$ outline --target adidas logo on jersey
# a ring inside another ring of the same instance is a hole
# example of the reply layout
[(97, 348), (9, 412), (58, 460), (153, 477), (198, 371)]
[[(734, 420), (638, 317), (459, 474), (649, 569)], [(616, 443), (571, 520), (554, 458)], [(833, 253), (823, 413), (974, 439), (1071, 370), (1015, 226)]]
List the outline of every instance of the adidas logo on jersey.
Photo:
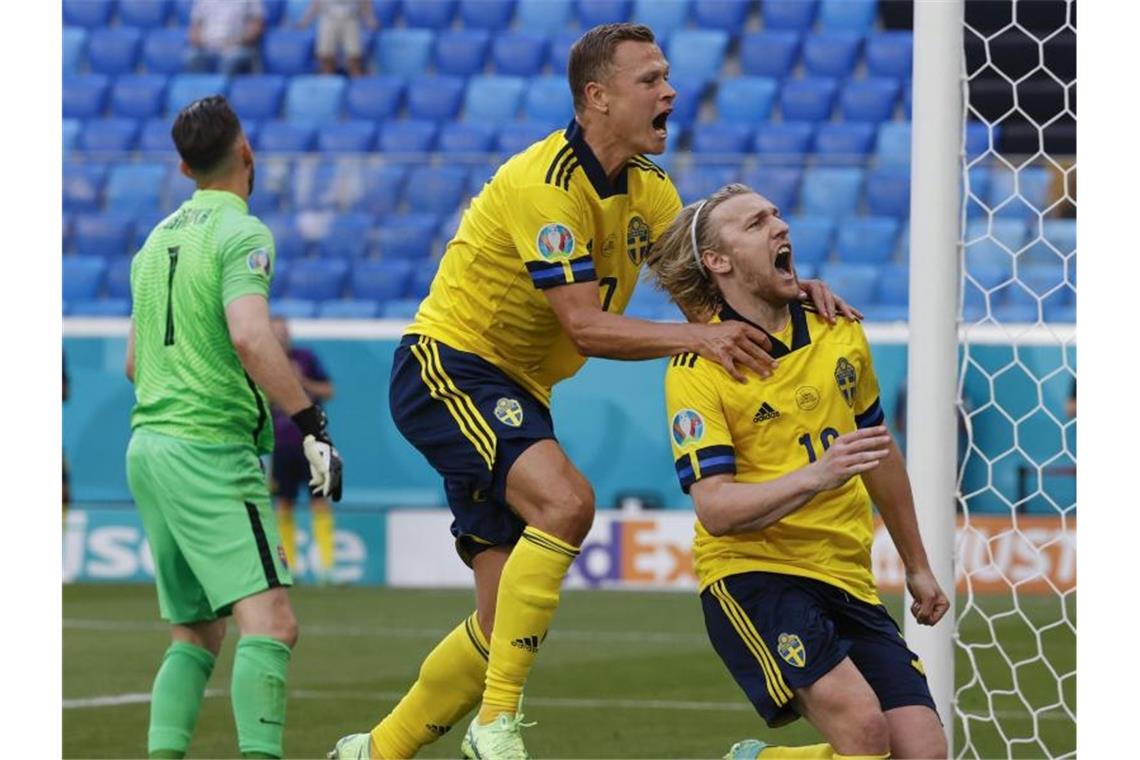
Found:
[(772, 420), (777, 418), (780, 416), (780, 412), (773, 407), (767, 402), (763, 402), (753, 418), (753, 423), (757, 423)]
[(511, 642), (511, 646), (523, 649), (532, 653), (537, 653), (541, 639), (537, 635), (533, 635), (516, 639)]

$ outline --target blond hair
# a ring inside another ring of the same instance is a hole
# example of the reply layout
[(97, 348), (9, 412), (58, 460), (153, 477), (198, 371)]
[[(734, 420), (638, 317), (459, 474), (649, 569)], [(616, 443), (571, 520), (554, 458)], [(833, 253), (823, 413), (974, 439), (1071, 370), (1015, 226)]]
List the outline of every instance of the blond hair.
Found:
[(708, 319), (719, 309), (723, 301), (719, 288), (705, 269), (700, 259), (701, 251), (720, 246), (719, 232), (710, 220), (711, 212), (720, 204), (732, 197), (756, 192), (744, 184), (734, 183), (722, 187), (707, 198), (684, 207), (664, 233), (653, 245), (647, 265), (648, 271), (652, 273), (655, 287), (666, 292), (674, 303), (691, 319)]

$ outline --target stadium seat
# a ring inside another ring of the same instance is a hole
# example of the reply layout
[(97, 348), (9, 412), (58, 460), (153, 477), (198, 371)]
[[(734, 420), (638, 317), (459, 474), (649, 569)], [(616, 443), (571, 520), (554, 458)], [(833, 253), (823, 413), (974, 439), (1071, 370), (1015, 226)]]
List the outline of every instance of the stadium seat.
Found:
[(693, 165), (684, 170), (679, 170), (672, 175), (674, 183), (683, 203), (688, 204), (704, 198), (725, 185), (736, 181), (738, 172), (735, 166), (710, 166), (702, 163)]
[(775, 99), (778, 86), (775, 79), (750, 76), (740, 76), (723, 81), (717, 88), (716, 105), (718, 119), (723, 122), (738, 123), (753, 126), (768, 121)]
[(462, 77), (442, 75), (425, 75), (411, 78), (408, 82), (407, 93), (408, 114), (409, 118), (442, 122), (448, 122), (455, 119), (459, 112), (467, 82)]
[(271, 121), (265, 123), (260, 130), (258, 138), (258, 147), (260, 151), (268, 152), (291, 153), (307, 152), (312, 149), (315, 141), (315, 130), (311, 125), (280, 121)]
[(807, 76), (835, 77), (841, 79), (850, 76), (855, 66), (862, 44), (862, 37), (859, 33), (834, 31), (806, 34), (803, 43), (803, 60)]
[(265, 120), (277, 118), (280, 114), (286, 86), (286, 77), (278, 74), (236, 76), (231, 83), (228, 99), (232, 107), (242, 120), (251, 119)]
[(693, 4), (693, 16), (697, 26), (704, 29), (712, 29), (721, 30), (735, 36), (745, 27), (750, 8), (753, 4), (751, 0), (718, 0), (714, 2), (702, 2), (698, 1)]
[[(268, 29), (282, 24), (285, 18), (285, 0), (262, 0), (264, 12), (265, 25)], [(182, 0), (175, 0), (176, 4)]]
[(827, 168), (813, 167), (805, 170), (801, 191), (801, 202), (804, 213), (826, 215), (836, 218), (854, 214), (858, 205), (863, 178), (863, 170), (858, 168)]
[(326, 124), (319, 128), (317, 135), (317, 145), (319, 151), (327, 153), (366, 153), (372, 150), (375, 142), (377, 129), (373, 122), (365, 120), (354, 120)]
[[(1026, 233), (1026, 226), (1024, 222), (1019, 220), (999, 219), (979, 219), (967, 222), (965, 240), (967, 244), (985, 239), (1005, 247), (1012, 253), (1018, 252), (1025, 243)], [(1009, 253), (1004, 253), (1003, 257), (1008, 257)]]
[(97, 152), (123, 152), (133, 150), (136, 144), (139, 127), (138, 123), (135, 119), (113, 118), (90, 120), (85, 124), (79, 140), (80, 146), (83, 150)]
[(298, 259), (304, 257), (306, 250), (306, 243), (296, 227), (293, 214), (289, 213), (284, 214), (276, 213), (260, 216), (261, 220), (270, 230), (273, 236), (275, 252), (276, 277), (280, 276), (280, 266), (282, 262)]
[(863, 263), (883, 265), (893, 256), (897, 244), (899, 229), (899, 221), (891, 217), (860, 217), (843, 221), (839, 225), (836, 247), (839, 260), (848, 263)]
[(761, 14), (764, 28), (770, 30), (790, 30), (800, 32), (810, 29), (813, 24), (819, 0), (764, 0), (761, 4)]
[(867, 122), (877, 124), (891, 119), (899, 92), (898, 81), (892, 78), (870, 78), (848, 82), (843, 88), (840, 94), (840, 109), (843, 120), (851, 122)]
[(625, 22), (629, 20), (632, 4), (631, 0), (577, 0), (577, 16), (580, 27), (586, 30), (598, 25)]
[(482, 74), (485, 64), (490, 43), (490, 34), (486, 30), (476, 29), (443, 30), (436, 36), (434, 58), (437, 72), (446, 75), (465, 77)]
[[(1036, 166), (1028, 166), (1016, 171), (1012, 171), (1003, 167), (994, 167), (991, 171), (991, 180), (988, 206), (999, 216), (1010, 215), (1028, 217), (1047, 210), (1052, 201), (1053, 174), (1047, 168)], [(1007, 202), (1011, 199), (1020, 199), (1025, 203)], [(1002, 203), (1007, 203), (1002, 209), (997, 209)]]
[(168, 154), (174, 149), (174, 145), (171, 134), (172, 120), (165, 117), (156, 117), (142, 121), (137, 147), (139, 151), (154, 153), (164, 153)]
[(394, 25), (396, 17), (399, 11), (400, 0), (373, 0), (373, 10), (377, 21), (381, 28), (388, 28)]
[(377, 319), (380, 314), (380, 303), (373, 300), (338, 299), (321, 302), (318, 308), (317, 317), (321, 319)]
[(910, 177), (908, 169), (901, 167), (880, 167), (869, 172), (865, 193), (869, 212), (877, 216), (892, 216), (899, 219), (906, 219), (909, 215), (909, 205)]
[[(317, 300), (313, 298), (290, 297), (273, 298), (270, 303), (271, 314), (275, 317), (289, 320), (294, 319), (308, 319), (315, 318), (317, 314)], [(308, 280), (306, 280), (306, 285), (300, 287), (302, 292), (306, 292)], [(286, 292), (292, 293), (292, 285), (288, 284)]]
[(132, 257), (117, 257), (107, 260), (107, 267), (104, 279), (104, 289), (107, 297), (113, 299), (131, 299), (130, 284), (130, 273)]
[(101, 318), (126, 317), (131, 314), (131, 303), (129, 299), (102, 298), (104, 299), (87, 299), (71, 301), (69, 312), (72, 316)]
[(88, 33), (85, 29), (78, 27), (64, 27), (62, 37), (62, 71), (65, 76), (77, 74), (84, 59)]
[(465, 27), (483, 29), (494, 32), (500, 32), (505, 30), (510, 26), (514, 11), (515, 0), (459, 0), (459, 14)]
[(85, 27), (91, 29), (108, 27), (115, 0), (63, 0), (63, 23), (67, 26)]
[(389, 158), (398, 158), (402, 154), (425, 153), (431, 151), (434, 147), (438, 129), (434, 122), (416, 120), (390, 121), (381, 126), (378, 146), (381, 152), (395, 154)]
[(910, 122), (885, 122), (880, 126), (876, 144), (875, 152), (880, 166), (909, 166), (911, 153), (911, 127)]
[[(434, 34), (430, 29), (412, 28), (388, 29), (379, 32), (374, 48), (374, 54), (378, 73), (392, 75), (413, 76), (425, 73), (428, 67), (434, 42)], [(417, 2), (404, 6), (406, 19), (409, 7), (419, 7), (425, 4)]]
[(132, 217), (122, 215), (100, 214), (81, 214), (76, 218), (73, 234), (76, 253), (82, 256), (100, 256), (108, 258), (133, 253), (130, 247), (133, 242), (134, 222)]
[(314, 69), (314, 44), (315, 32), (311, 29), (279, 28), (268, 30), (264, 35), (261, 52), (262, 64), (265, 73), (292, 76), (310, 74)]
[(373, 76), (350, 79), (345, 96), (345, 109), (349, 118), (382, 121), (393, 118), (399, 113), (405, 88), (404, 79), (396, 76)]
[(548, 61), (551, 75), (566, 75), (569, 51), (580, 35), (576, 32), (560, 31), (551, 35), (549, 50)]
[(175, 115), (183, 108), (192, 102), (201, 98), (217, 94), (226, 95), (228, 91), (228, 77), (218, 74), (177, 74), (171, 78), (167, 89), (166, 108), (166, 113), (171, 116)]
[(381, 307), (381, 314), (384, 319), (407, 321), (411, 321), (414, 317), (419, 308), (422, 296), (406, 299), (400, 299), (383, 303)]
[(771, 201), (775, 205), (782, 215), (786, 217), (794, 211), (798, 203), (799, 187), (802, 175), (801, 169), (793, 167), (761, 166), (746, 170), (741, 181)]
[(418, 266), (414, 269), (411, 283), (404, 297), (411, 298), (422, 299), (428, 294), (432, 282), (438, 270), (438, 261), (427, 260), (429, 261), (418, 262)]
[(849, 264), (842, 262), (824, 262), (819, 269), (819, 275), (835, 292), (840, 293), (849, 304), (873, 303), (880, 267), (866, 264)]
[(822, 0), (818, 15), (819, 26), (822, 30), (831, 31), (848, 31), (860, 34), (865, 34), (871, 30), (876, 19), (878, 0)]
[(164, 27), (172, 7), (170, 0), (119, 0), (117, 6), (119, 23), (125, 26), (134, 27), (145, 29)]
[(311, 4), (310, 0), (285, 0), (285, 6), (283, 16), (284, 22), (286, 26), (294, 26), (303, 18), (306, 11)]
[(79, 120), (66, 118), (62, 120), (62, 147), (65, 156), (76, 147), (81, 130), (81, 124)]
[(290, 298), (318, 300), (331, 300), (342, 296), (349, 269), (349, 262), (343, 259), (303, 259), (291, 262), (287, 275), (286, 295)]
[(110, 167), (105, 194), (106, 198), (105, 207), (106, 212), (139, 215), (158, 215), (160, 211), (160, 201), (162, 189), (168, 170), (166, 164), (156, 163), (135, 163), (133, 164), (118, 164)]
[(882, 77), (891, 77), (901, 80), (911, 78), (913, 51), (913, 33), (909, 31), (891, 30), (892, 31), (872, 32), (866, 39), (865, 56), (868, 72), (871, 76)]
[[(162, 188), (162, 213), (170, 213), (177, 209), (183, 202), (191, 198), (196, 189), (194, 181), (182, 175), (175, 166), (168, 172)], [(257, 195), (263, 193), (265, 182), (259, 178)], [(164, 154), (168, 158), (171, 152), (168, 148)], [(265, 166), (264, 158), (258, 166)]]
[(683, 29), (672, 33), (667, 42), (667, 55), (670, 65), (670, 76), (692, 78), (710, 81), (717, 79), (724, 61), (729, 39), (728, 33), (722, 30), (704, 29)]
[(517, 29), (538, 33), (553, 34), (564, 31), (570, 18), (572, 7), (572, 0), (518, 0), (516, 11)]
[(815, 125), (808, 122), (786, 122), (762, 124), (757, 130), (754, 143), (754, 149), (766, 163), (802, 163), (809, 152), (814, 141)]
[(62, 195), (64, 212), (71, 213), (96, 212), (102, 207), (103, 190), (108, 168), (102, 163), (86, 163), (64, 162), (62, 173)]
[(146, 35), (142, 47), (142, 57), (143, 65), (149, 73), (164, 74), (168, 75), (182, 73), (188, 47), (187, 32), (185, 28), (158, 28), (150, 30)]
[(1040, 320), (1040, 313), (1037, 303), (1016, 302), (1018, 303), (999, 303), (993, 307), (993, 314), (996, 321), (1000, 324), (1035, 323)]
[(556, 125), (566, 125), (573, 114), (573, 101), (565, 76), (534, 76), (528, 81), (523, 103), (523, 113), (525, 118), (535, 122), (550, 123)]
[(371, 242), (370, 237), (373, 220), (371, 215), (361, 212), (350, 212), (333, 216), (323, 235), (316, 240), (317, 249), (321, 258), (332, 259), (359, 260), (368, 256)]
[(338, 76), (303, 75), (295, 76), (290, 80), (286, 90), (284, 112), (287, 119), (295, 123), (317, 126), (338, 119), (341, 111), (346, 83), (345, 79)]
[(1064, 264), (1059, 258), (1051, 264), (1035, 264), (1022, 266), (1019, 258), (1017, 269), (1017, 279), (1029, 294), (1040, 297), (1043, 302), (1053, 302), (1065, 304), (1072, 303), (1074, 292), (1066, 281)]
[(379, 261), (358, 261), (353, 264), (350, 285), (353, 298), (378, 301), (382, 303), (402, 298), (411, 283), (412, 274), (417, 265), (413, 261), (404, 259), (388, 259)]
[(163, 75), (146, 75), (123, 75), (116, 80), (111, 91), (111, 112), (114, 116), (138, 119), (144, 119), (160, 115), (163, 109), (167, 78)]
[(288, 274), (294, 261), (278, 259), (274, 263), (274, 270), (270, 284), (270, 297), (271, 301), (285, 297), (288, 285)]
[(445, 29), (450, 27), (455, 14), (456, 0), (417, 0), (413, 2), (401, 2), (404, 23), (407, 27), (427, 29)]
[(863, 165), (866, 161), (866, 157), (872, 150), (876, 135), (875, 125), (865, 123), (845, 123), (841, 122), (820, 124), (816, 131), (814, 151), (821, 164), (832, 165)]
[[(294, 163), (292, 174), (287, 186), (287, 191), (291, 199), (292, 208), (298, 212), (320, 210), (333, 212), (349, 205), (343, 201), (352, 162), (340, 162), (327, 158), (299, 160)], [(318, 225), (314, 223), (305, 227), (308, 239), (314, 239), (324, 235), (324, 226), (317, 230)], [(326, 217), (321, 223), (326, 227), (331, 221), (331, 217)], [(314, 217), (310, 215), (298, 219), (307, 219), (311, 221)]]
[[(696, 125), (693, 130), (692, 151), (696, 154), (741, 154), (746, 152), (752, 140), (753, 132), (752, 128), (746, 124), (740, 123), (710, 122)], [(708, 158), (702, 157), (699, 161), (706, 162)]]
[(492, 44), (492, 59), (495, 71), (498, 75), (529, 77), (540, 75), (546, 61), (548, 41), (545, 35), (524, 31), (497, 33)]
[(1060, 256), (1068, 256), (1076, 251), (1077, 243), (1077, 225), (1075, 219), (1045, 219), (1042, 224), (1042, 237), (1057, 251)]
[(765, 30), (767, 31), (745, 33), (741, 39), (739, 56), (742, 73), (749, 76), (758, 76), (782, 79), (790, 74), (798, 58), (800, 46), (800, 36), (797, 32), (788, 30)]
[(497, 131), (492, 125), (458, 122), (447, 122), (440, 129), (438, 149), (444, 153), (483, 153), (493, 150)]
[(386, 260), (397, 259), (405, 259), (415, 261), (427, 259), (431, 254), (437, 219), (434, 215), (409, 214), (390, 218), (379, 226), (377, 236), (380, 257)]
[(546, 137), (553, 129), (549, 123), (530, 121), (505, 122), (499, 129), (496, 144), (496, 150), (508, 157), (524, 150), (534, 143)]
[(107, 262), (103, 257), (81, 256), (63, 257), (62, 281), (63, 285), (63, 299), (69, 301), (95, 298), (100, 291), (107, 268)]
[(478, 122), (498, 125), (506, 121), (514, 119), (518, 111), (526, 80), (519, 77), (491, 76), (479, 76), (470, 78), (464, 102), (464, 120), (470, 122)]
[(635, 0), (631, 19), (635, 23), (642, 24), (650, 27), (659, 38), (666, 38), (676, 30), (684, 28), (689, 17), (692, 0)]
[(817, 265), (827, 260), (830, 256), (835, 235), (836, 223), (829, 217), (800, 215), (787, 218), (790, 229), (789, 235), (793, 246), (793, 254), (797, 268), (802, 264)]
[(434, 167), (420, 166), (411, 170), (404, 191), (404, 196), (411, 213), (430, 213), (438, 216), (449, 213), (457, 207), (463, 196), (467, 170), (458, 166), (446, 166)]
[(105, 108), (109, 86), (109, 80), (107, 76), (96, 74), (64, 76), (62, 84), (62, 109), (64, 118), (88, 119), (100, 116)]
[(824, 77), (808, 77), (803, 79), (785, 81), (780, 97), (781, 112), (784, 121), (803, 121), (812, 122), (829, 121), (832, 111), (837, 89), (837, 83), (835, 79)]
[(907, 306), (909, 302), (909, 265), (897, 263), (886, 263), (879, 269), (879, 286), (877, 296), (878, 303), (897, 306)]
[(697, 119), (701, 103), (710, 85), (710, 81), (700, 77), (677, 77), (670, 75), (670, 83), (677, 92), (673, 105), (673, 112), (670, 116), (668, 122), (670, 130), (677, 128), (682, 132), (694, 124)]

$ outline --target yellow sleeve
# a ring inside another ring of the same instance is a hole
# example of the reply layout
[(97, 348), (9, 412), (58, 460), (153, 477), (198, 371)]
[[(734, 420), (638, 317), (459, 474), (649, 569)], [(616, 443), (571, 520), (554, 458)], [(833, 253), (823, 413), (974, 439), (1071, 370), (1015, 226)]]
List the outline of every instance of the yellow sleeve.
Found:
[(656, 189), (651, 220), (649, 220), (651, 244), (660, 238), (679, 213), (682, 207), (682, 203), (678, 193), (670, 178), (666, 175), (663, 181), (651, 183)]
[(692, 484), (704, 477), (721, 473), (736, 474), (735, 452), (728, 424), (725, 418), (716, 378), (708, 371), (710, 366), (699, 361), (696, 354), (684, 353), (673, 357), (667, 369), (665, 383), (666, 407), (669, 423), (669, 432), (676, 469), (682, 490), (687, 494)]
[(885, 416), (880, 403), (880, 390), (874, 370), (870, 347), (861, 323), (856, 323), (854, 327), (857, 336), (856, 341), (858, 367), (854, 408), (856, 424), (858, 428), (872, 427), (883, 423)]
[(591, 226), (587, 215), (569, 192), (558, 187), (543, 184), (520, 188), (512, 200), (512, 207), (504, 215), (504, 220), (517, 251), (524, 263), (536, 288), (544, 289), (572, 283), (597, 280), (592, 254), (587, 250), (588, 232)]

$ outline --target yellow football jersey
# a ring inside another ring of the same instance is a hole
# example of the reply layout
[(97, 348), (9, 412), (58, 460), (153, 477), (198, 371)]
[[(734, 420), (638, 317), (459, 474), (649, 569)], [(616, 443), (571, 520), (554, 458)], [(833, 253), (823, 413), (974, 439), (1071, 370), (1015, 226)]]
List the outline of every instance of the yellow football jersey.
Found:
[(541, 290), (570, 283), (598, 280), (602, 308), (619, 314), (625, 311), (651, 244), (663, 233), (682, 207), (678, 194), (665, 172), (642, 155), (632, 158), (612, 183), (584, 139), (580, 126), (574, 120), (566, 130), (553, 133), (507, 161), (472, 201), (444, 255), (429, 292), (407, 332), (432, 337), (460, 350), (471, 352), (492, 363), (549, 406), (552, 385), (576, 373), (583, 362)]
[[(666, 399), (676, 470), (685, 493), (701, 477), (732, 472), (738, 482), (767, 482), (814, 462), (839, 435), (882, 423), (883, 415), (869, 347), (861, 324), (841, 319), (834, 326), (802, 304), (792, 303), (790, 323), (782, 334), (770, 336), (779, 367), (767, 380), (749, 372), (746, 383), (736, 382), (720, 365), (687, 353), (673, 357), (666, 374)], [(860, 477), (854, 477), (839, 489), (823, 492), (772, 526), (756, 532), (719, 537), (711, 536), (697, 520), (693, 555), (701, 589), (725, 577), (748, 571), (766, 571), (804, 576), (830, 583), (867, 602), (880, 603), (870, 567), (873, 530), (870, 498)], [(727, 307), (719, 314), (719, 320), (744, 319)]]

